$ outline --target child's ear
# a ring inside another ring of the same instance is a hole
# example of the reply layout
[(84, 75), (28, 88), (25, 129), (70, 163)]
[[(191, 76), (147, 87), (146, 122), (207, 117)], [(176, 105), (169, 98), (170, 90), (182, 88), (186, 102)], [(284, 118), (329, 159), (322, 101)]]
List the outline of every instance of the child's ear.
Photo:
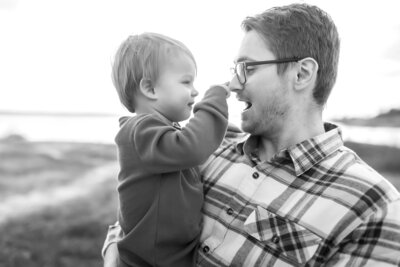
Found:
[(154, 89), (154, 85), (152, 81), (148, 79), (144, 79), (143, 77), (140, 82), (140, 90), (143, 96), (144, 96), (149, 99), (157, 99), (157, 97), (156, 93)]

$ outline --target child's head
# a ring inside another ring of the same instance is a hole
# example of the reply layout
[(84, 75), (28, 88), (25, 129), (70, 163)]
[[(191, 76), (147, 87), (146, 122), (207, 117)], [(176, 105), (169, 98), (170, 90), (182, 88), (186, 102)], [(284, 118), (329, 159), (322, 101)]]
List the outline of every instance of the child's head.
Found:
[[(189, 66), (190, 72), (195, 72), (191, 76), (196, 75), (196, 65), (195, 60), (192, 54), (186, 46), (180, 42), (169, 37), (154, 33), (145, 33), (128, 37), (120, 46), (115, 56), (112, 72), (112, 79), (122, 104), (131, 112), (135, 112), (138, 96), (143, 93), (143, 87), (157, 88), (157, 86), (165, 88), (165, 78), (161, 78), (166, 71), (171, 71), (171, 66), (178, 66), (186, 63), (192, 65)], [(194, 77), (189, 77), (185, 83), (190, 82), (190, 85), (193, 89), (193, 81)], [(164, 84), (159, 84), (162, 81)]]

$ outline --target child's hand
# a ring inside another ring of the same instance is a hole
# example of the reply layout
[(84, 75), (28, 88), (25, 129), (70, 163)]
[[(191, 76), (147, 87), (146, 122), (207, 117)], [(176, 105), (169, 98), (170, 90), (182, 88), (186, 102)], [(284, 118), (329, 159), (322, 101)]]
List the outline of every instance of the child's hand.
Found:
[(217, 86), (221, 87), (225, 89), (227, 94), (227, 98), (231, 97), (230, 96), (231, 90), (230, 92), (229, 85), (230, 82), (224, 82), (226, 83), (213, 85), (210, 87), (217, 87)]

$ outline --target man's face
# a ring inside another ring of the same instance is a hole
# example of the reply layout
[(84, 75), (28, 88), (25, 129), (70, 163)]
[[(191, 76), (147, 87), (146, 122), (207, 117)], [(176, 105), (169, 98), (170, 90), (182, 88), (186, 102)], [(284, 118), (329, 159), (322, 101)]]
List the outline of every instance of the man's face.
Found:
[[(277, 64), (265, 65), (252, 66), (247, 68), (247, 82), (242, 86), (235, 75), (230, 84), (230, 89), (237, 94), (238, 100), (246, 103), (246, 108), (242, 111), (241, 116), (242, 122), (241, 126), (244, 131), (254, 135), (261, 135), (271, 137), (278, 135), (287, 115), (290, 107), (287, 95), (289, 86), (285, 73), (280, 76), (277, 73)], [(246, 32), (240, 47), (236, 62), (244, 62), (271, 60), (276, 59), (272, 52), (268, 48), (263, 39), (253, 30)]]

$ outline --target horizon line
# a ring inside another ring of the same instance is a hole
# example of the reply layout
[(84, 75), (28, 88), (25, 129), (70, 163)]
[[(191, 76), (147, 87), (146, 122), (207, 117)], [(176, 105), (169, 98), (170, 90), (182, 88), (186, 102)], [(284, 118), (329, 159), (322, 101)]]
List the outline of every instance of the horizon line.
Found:
[(122, 116), (122, 114), (112, 113), (90, 112), (66, 112), (62, 111), (58, 112), (50, 111), (27, 111), (7, 110), (0, 110), (0, 115), (22, 116), (72, 116), (70, 117), (79, 116), (83, 116), (104, 117), (111, 117)]

